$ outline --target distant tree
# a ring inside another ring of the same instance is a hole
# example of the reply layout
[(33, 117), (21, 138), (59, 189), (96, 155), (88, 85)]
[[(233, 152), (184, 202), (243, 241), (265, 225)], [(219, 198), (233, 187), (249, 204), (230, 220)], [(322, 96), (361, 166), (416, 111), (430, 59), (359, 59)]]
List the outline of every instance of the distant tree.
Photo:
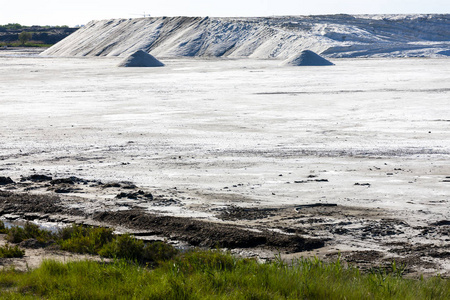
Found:
[(18, 30), (23, 28), (23, 26), (21, 24), (17, 23), (9, 23), (5, 25), (2, 26), (5, 28), (11, 30)]
[(19, 40), (21, 44), (22, 45), (23, 45), (27, 42), (32, 38), (32, 33), (24, 31), (19, 34)]

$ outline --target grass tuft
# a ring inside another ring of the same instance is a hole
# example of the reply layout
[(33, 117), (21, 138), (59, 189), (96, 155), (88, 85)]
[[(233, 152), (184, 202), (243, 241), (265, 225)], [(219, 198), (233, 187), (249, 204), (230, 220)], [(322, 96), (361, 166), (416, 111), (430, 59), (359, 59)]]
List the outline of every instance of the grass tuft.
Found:
[(13, 246), (7, 244), (4, 246), (0, 247), (0, 258), (20, 258), (24, 256), (25, 252), (24, 250), (20, 249), (17, 245)]

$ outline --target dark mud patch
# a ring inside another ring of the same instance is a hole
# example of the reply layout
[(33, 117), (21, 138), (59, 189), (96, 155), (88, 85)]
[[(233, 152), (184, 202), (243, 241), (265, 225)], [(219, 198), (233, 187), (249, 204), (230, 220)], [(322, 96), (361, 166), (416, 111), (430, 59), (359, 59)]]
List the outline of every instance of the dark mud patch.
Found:
[(144, 200), (153, 201), (154, 199), (153, 195), (151, 193), (147, 193), (141, 190), (140, 190), (136, 192), (122, 192), (118, 194), (117, 194), (115, 198), (120, 199), (126, 198), (127, 199), (132, 199), (136, 200), (140, 199)]
[(71, 177), (55, 179), (51, 180), (50, 183), (52, 185), (59, 185), (64, 184), (68, 185), (83, 184), (85, 185), (92, 181), (84, 180), (84, 179), (73, 176), (71, 176)]
[(443, 220), (430, 224), (433, 226), (450, 226), (450, 220)]
[(60, 197), (55, 194), (42, 194), (20, 193), (0, 190), (0, 216), (10, 215), (14, 215), (18, 218), (29, 220), (34, 220), (38, 219), (42, 220), (53, 221), (71, 220), (70, 216), (78, 216), (76, 217), (84, 216), (84, 212), (80, 209), (76, 208), (68, 208)]
[(37, 212), (45, 214), (56, 214), (64, 212), (65, 209), (63, 207), (60, 198), (56, 196), (45, 195), (39, 194), (17, 193), (6, 191), (0, 191), (0, 215), (9, 214), (19, 214), (32, 213)]
[(348, 262), (358, 263), (371, 262), (376, 261), (384, 257), (384, 255), (382, 252), (373, 250), (366, 250), (364, 251), (345, 252), (337, 255), (338, 256), (342, 259)]
[(137, 189), (138, 187), (131, 182), (125, 181), (121, 182), (117, 182), (101, 183), (100, 186), (101, 184), (103, 188), (114, 188), (129, 189), (127, 190), (133, 189)]
[(369, 235), (372, 237), (383, 237), (388, 236), (399, 235), (404, 233), (404, 229), (410, 226), (403, 221), (392, 219), (382, 219), (381, 221), (375, 222), (369, 222), (369, 225), (365, 226), (361, 229), (362, 231), (362, 236), (365, 237)]
[(130, 192), (121, 192), (115, 196), (116, 199), (121, 200), (133, 200), (138, 201), (142, 203), (148, 203), (154, 206), (179, 206), (183, 204), (179, 200), (172, 198), (168, 198), (162, 195), (155, 196), (150, 192), (146, 192), (142, 190)]
[[(400, 256), (393, 259), (398, 263), (403, 264), (407, 266), (406, 272), (413, 272), (416, 268), (431, 269), (437, 269), (437, 264), (432, 260), (435, 259), (446, 260), (450, 258), (450, 244), (444, 245), (439, 245), (427, 243), (423, 244), (417, 243), (402, 242), (400, 243), (387, 243), (390, 248), (389, 252)], [(390, 260), (393, 260), (391, 257)]]
[(299, 212), (302, 210), (309, 208), (316, 208), (333, 207), (337, 207), (337, 204), (331, 203), (314, 203), (312, 204), (306, 204), (298, 206), (294, 209), (298, 212)]
[(427, 256), (437, 258), (446, 258), (450, 256), (450, 244), (444, 245), (443, 246), (432, 244), (414, 244), (405, 242), (405, 243), (394, 244), (393, 246), (391, 243), (391, 248), (390, 252), (395, 253), (401, 255), (412, 255), (420, 257), (425, 257)]
[(45, 175), (41, 174), (34, 174), (26, 177), (22, 177), (21, 179), (22, 183), (24, 181), (41, 182), (47, 182), (52, 181), (52, 177), (50, 176)]
[(440, 221), (436, 223), (435, 223), (430, 226), (424, 227), (421, 232), (421, 235), (429, 237), (435, 237), (437, 236), (446, 237), (445, 241), (450, 241), (449, 236), (450, 238), (450, 225), (446, 225), (448, 221)]
[(274, 208), (261, 208), (263, 209), (255, 208), (250, 208), (240, 207), (232, 205), (221, 211), (217, 216), (219, 218), (223, 220), (229, 220), (233, 221), (238, 220), (252, 220), (263, 219), (275, 215), (278, 209)]
[(54, 191), (55, 193), (62, 194), (74, 193), (82, 191), (82, 189), (77, 188), (73, 188), (69, 186), (60, 186), (56, 187), (47, 189), (50, 191)]
[(0, 185), (7, 185), (16, 183), (9, 177), (6, 177), (0, 176)]
[(278, 251), (293, 252), (298, 252), (316, 249), (324, 246), (324, 240), (318, 239), (311, 239), (296, 235), (289, 235), (265, 229), (255, 230), (235, 225), (215, 223), (194, 219), (150, 214), (137, 210), (131, 211), (107, 212), (98, 213), (92, 218), (96, 221), (108, 224), (111, 226), (119, 225), (131, 229), (148, 231), (149, 235), (156, 235), (168, 237), (172, 239), (184, 241), (194, 246), (209, 247), (240, 248), (252, 248), (259, 247), (273, 249)]

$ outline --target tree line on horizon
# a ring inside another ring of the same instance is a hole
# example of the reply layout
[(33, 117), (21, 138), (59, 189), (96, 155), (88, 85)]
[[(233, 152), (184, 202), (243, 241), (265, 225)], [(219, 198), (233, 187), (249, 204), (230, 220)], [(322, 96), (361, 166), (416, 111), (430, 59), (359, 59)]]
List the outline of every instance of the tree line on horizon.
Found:
[(59, 25), (53, 26), (47, 25), (43, 26), (37, 25), (30, 26), (22, 25), (18, 23), (7, 23), (9, 24), (0, 25), (0, 31), (13, 30), (17, 30), (33, 28), (37, 28), (50, 29), (50, 28), (61, 29), (70, 28), (69, 26), (65, 25)]
[(17, 23), (9, 23), (4, 25), (0, 25), (0, 46), (30, 46), (48, 47), (58, 42), (72, 33), (76, 31), (79, 27), (72, 28), (66, 25), (58, 26), (49, 26), (51, 25), (41, 26), (35, 25), (31, 26), (27, 26)]

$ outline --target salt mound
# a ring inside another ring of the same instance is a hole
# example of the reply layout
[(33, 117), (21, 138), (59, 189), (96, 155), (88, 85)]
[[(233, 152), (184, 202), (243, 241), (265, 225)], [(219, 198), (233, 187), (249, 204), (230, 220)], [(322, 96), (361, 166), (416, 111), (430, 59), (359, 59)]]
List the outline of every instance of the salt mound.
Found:
[(324, 58), (310, 50), (305, 50), (300, 53), (301, 54), (295, 55), (293, 56), (284, 61), (281, 65), (284, 66), (323, 66), (334, 65), (333, 63)]
[(141, 50), (139, 50), (122, 61), (118, 66), (121, 67), (159, 67), (164, 66), (164, 64), (150, 54)]

